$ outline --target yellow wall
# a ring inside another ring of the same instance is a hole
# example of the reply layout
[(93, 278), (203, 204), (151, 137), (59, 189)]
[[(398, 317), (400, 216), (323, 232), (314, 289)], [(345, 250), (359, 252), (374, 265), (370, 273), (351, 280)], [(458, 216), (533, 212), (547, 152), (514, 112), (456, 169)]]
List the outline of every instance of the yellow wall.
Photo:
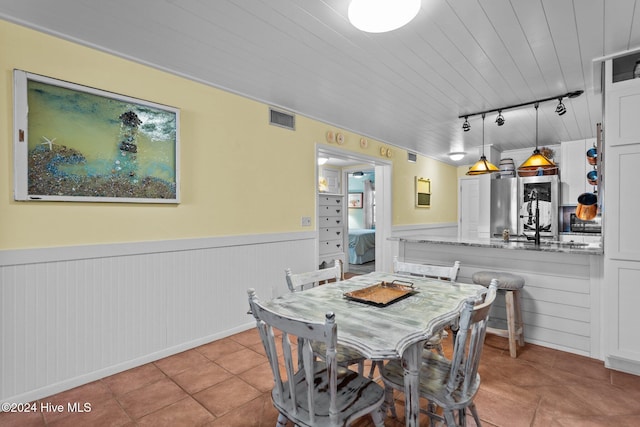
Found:
[[(106, 243), (163, 240), (231, 235), (272, 233), (310, 230), (300, 226), (300, 217), (315, 215), (315, 143), (324, 143), (327, 130), (338, 130), (330, 125), (296, 115), (296, 132), (268, 125), (268, 106), (224, 91), (0, 20), (0, 160), (0, 249), (14, 249)], [(47, 202), (17, 202), (13, 200), (13, 152), (12, 148), (13, 68), (179, 108), (181, 116), (180, 155), (181, 203), (177, 205), (113, 203)], [(405, 151), (394, 147), (393, 170), (393, 225), (450, 222), (456, 220), (456, 168), (419, 156), (416, 164), (407, 163)], [(416, 175), (433, 179), (432, 209), (414, 208), (414, 179)], [(346, 143), (341, 148), (375, 156), (381, 144), (372, 140), (365, 151), (358, 147), (359, 136), (345, 131)]]

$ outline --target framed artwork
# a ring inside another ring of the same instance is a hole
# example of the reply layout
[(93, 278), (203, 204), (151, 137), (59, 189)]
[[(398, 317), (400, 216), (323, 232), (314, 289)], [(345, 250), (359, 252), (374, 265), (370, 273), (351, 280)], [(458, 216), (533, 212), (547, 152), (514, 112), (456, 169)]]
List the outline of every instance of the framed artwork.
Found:
[(175, 203), (180, 202), (179, 167), (179, 109), (14, 69), (14, 199), (22, 201), (71, 201), (96, 202)]
[(419, 177), (415, 177), (416, 199), (416, 207), (430, 207), (431, 203), (430, 199), (431, 197), (431, 184), (430, 179), (427, 179)]
[(348, 196), (348, 206), (349, 208), (353, 208), (362, 209), (363, 207), (363, 193), (361, 192), (359, 193), (349, 193)]

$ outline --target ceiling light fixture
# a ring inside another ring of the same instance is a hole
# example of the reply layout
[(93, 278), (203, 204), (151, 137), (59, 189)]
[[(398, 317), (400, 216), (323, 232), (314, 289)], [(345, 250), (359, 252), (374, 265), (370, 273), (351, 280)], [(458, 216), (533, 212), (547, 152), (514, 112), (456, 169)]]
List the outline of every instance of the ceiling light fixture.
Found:
[(465, 116), (465, 121), (462, 126), (462, 128), (464, 132), (468, 132), (470, 129), (470, 123), (468, 121), (468, 116)]
[(534, 152), (526, 161), (522, 163), (518, 169), (518, 174), (521, 176), (552, 175), (557, 173), (557, 167), (554, 162), (543, 155), (538, 148), (538, 109), (539, 105), (537, 102), (534, 106), (536, 110), (536, 134), (535, 141), (536, 143)]
[(574, 98), (579, 96), (585, 92), (582, 90), (578, 90), (564, 94), (538, 100), (497, 108), (473, 113), (469, 113), (463, 114), (458, 116), (458, 118), (463, 118), (466, 120), (463, 124), (463, 130), (467, 131), (470, 127), (468, 124), (468, 117), (470, 117), (478, 115), (482, 115), (494, 112), (499, 112), (499, 114), (503, 111), (531, 105), (553, 100), (560, 100), (560, 104), (564, 107), (564, 112), (560, 113), (556, 108), (556, 112), (561, 115), (566, 111), (566, 106), (565, 108), (561, 101), (564, 98)]
[(495, 122), (499, 126), (503, 126), (505, 122), (505, 119), (503, 115), (502, 114), (502, 110), (499, 110), (498, 115)]
[(353, 26), (362, 31), (372, 33), (381, 33), (391, 31), (401, 27), (413, 20), (419, 11), (421, 6), (421, 0), (352, 0), (348, 8), (348, 16), (349, 20)]
[(324, 157), (318, 157), (317, 160), (317, 164), (319, 165), (323, 165), (327, 163), (329, 159), (330, 158)]
[(458, 161), (462, 159), (466, 154), (466, 152), (452, 152), (448, 154), (449, 158), (453, 161)]
[(484, 123), (485, 115), (483, 112), (482, 117), (483, 122), (482, 137), (482, 153), (481, 157), (468, 171), (465, 175), (479, 175), (489, 173), (498, 172), (499, 168), (494, 165), (486, 159), (484, 152)]
[(565, 114), (566, 112), (566, 108), (564, 104), (562, 102), (562, 97), (561, 97), (559, 98), (558, 99), (559, 103), (558, 104), (555, 111), (557, 114), (561, 116)]

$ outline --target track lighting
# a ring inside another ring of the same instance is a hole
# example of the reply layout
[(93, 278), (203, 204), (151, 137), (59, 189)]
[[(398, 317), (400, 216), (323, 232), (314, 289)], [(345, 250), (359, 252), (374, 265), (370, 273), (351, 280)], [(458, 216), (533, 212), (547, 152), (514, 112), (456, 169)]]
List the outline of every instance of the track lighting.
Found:
[(504, 123), (504, 118), (501, 113), (502, 111), (540, 103), (553, 100), (559, 100), (559, 103), (556, 109), (556, 113), (562, 115), (566, 113), (566, 107), (562, 102), (562, 98), (574, 98), (579, 96), (585, 91), (579, 90), (564, 94), (538, 100), (503, 107), (479, 112), (460, 115), (458, 118), (464, 118), (465, 120), (462, 127), (465, 132), (471, 129), (467, 118), (478, 115), (483, 115), (488, 113), (497, 112), (499, 113), (496, 123), (501, 127)]
[(558, 99), (559, 103), (558, 104), (555, 111), (557, 114), (561, 116), (565, 114), (566, 112), (566, 108), (564, 104), (562, 102), (562, 97), (561, 97), (559, 98)]
[(468, 116), (465, 116), (465, 121), (462, 126), (462, 128), (464, 132), (468, 132), (470, 129), (470, 123), (468, 121)]

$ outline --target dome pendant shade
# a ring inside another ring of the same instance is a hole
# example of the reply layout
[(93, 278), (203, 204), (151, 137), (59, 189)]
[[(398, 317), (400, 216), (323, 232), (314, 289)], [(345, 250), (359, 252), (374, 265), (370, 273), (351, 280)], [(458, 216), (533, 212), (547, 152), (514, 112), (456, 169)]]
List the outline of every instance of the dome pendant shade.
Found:
[(486, 159), (484, 152), (484, 124), (485, 114), (482, 114), (482, 122), (483, 126), (482, 131), (482, 154), (480, 158), (466, 173), (466, 175), (478, 175), (496, 172), (500, 169), (494, 165)]
[(348, 16), (349, 20), (353, 26), (362, 31), (372, 33), (381, 33), (391, 31), (401, 27), (405, 25), (415, 18), (419, 11), (421, 6), (421, 0), (352, 0), (348, 8)]
[(494, 165), (486, 159), (486, 158), (483, 154), (480, 159), (469, 169), (466, 175), (479, 175), (489, 173), (498, 172), (499, 168)]
[(542, 154), (538, 148), (538, 109), (539, 105), (537, 102), (534, 106), (536, 110), (536, 135), (535, 139), (536, 143), (535, 149), (532, 155), (519, 166), (518, 171), (519, 176), (553, 175), (557, 174), (558, 169), (554, 162)]

